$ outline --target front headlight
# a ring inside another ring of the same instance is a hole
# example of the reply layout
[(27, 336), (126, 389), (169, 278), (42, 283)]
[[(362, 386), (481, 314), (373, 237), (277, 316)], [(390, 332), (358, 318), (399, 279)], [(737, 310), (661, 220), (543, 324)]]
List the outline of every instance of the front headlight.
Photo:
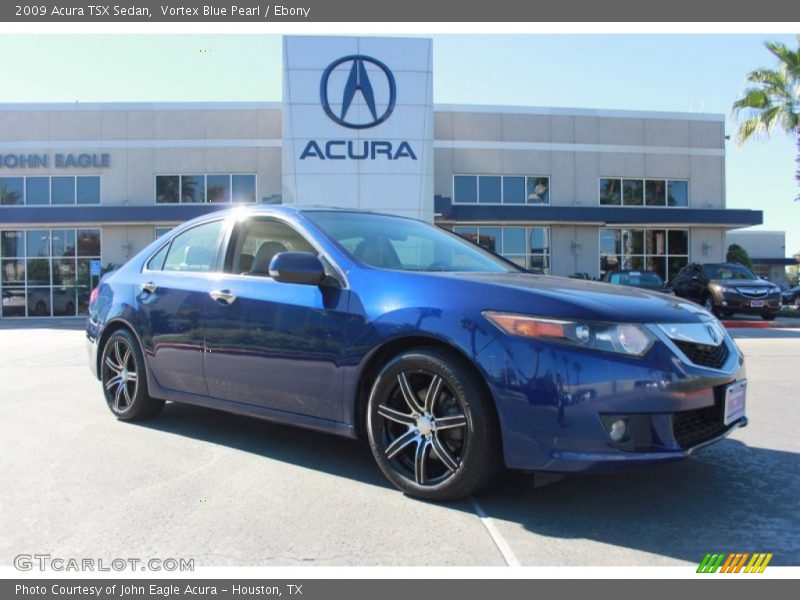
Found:
[(654, 343), (654, 336), (644, 327), (637, 324), (623, 324), (587, 321), (578, 321), (554, 319), (509, 313), (486, 311), (481, 313), (491, 322), (504, 332), (510, 335), (564, 343), (579, 347), (640, 357), (646, 354)]
[(723, 294), (729, 293), (732, 294), (738, 293), (736, 288), (726, 286), (718, 284), (712, 284), (711, 287), (716, 291)]

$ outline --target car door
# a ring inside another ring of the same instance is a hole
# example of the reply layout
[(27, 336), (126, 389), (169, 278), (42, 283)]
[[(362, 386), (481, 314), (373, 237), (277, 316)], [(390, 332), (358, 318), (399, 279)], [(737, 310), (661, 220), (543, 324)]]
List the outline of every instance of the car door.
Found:
[(687, 285), (687, 297), (692, 300), (698, 303), (703, 303), (707, 292), (708, 279), (702, 267), (698, 265), (693, 265), (689, 274), (690, 276)]
[(209, 274), (220, 267), (220, 249), (225, 227), (223, 220), (219, 219), (200, 224), (180, 233), (163, 246), (146, 264), (141, 274), (136, 299), (136, 317), (149, 367), (158, 385), (169, 390), (206, 396), (207, 392), (203, 370), (204, 362), (203, 312), (209, 283)]
[(209, 395), (214, 398), (338, 421), (342, 421), (342, 363), (345, 352), (345, 334), (349, 316), (347, 312), (349, 292), (346, 288), (277, 282), (268, 275), (269, 262), (278, 252), (289, 251), (318, 252), (293, 226), (274, 218), (254, 216), (238, 223), (229, 242), (225, 273), (216, 277), (205, 299), (205, 374)]
[(697, 297), (696, 283), (692, 278), (698, 275), (698, 267), (695, 265), (689, 265), (680, 270), (672, 282), (675, 293), (680, 297), (696, 301)]

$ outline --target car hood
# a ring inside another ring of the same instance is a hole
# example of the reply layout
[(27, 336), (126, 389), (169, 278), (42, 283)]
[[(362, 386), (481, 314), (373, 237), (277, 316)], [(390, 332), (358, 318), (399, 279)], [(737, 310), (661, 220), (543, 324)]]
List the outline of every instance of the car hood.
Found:
[(713, 279), (709, 282), (722, 286), (736, 288), (763, 288), (767, 290), (770, 290), (774, 288), (773, 284), (762, 280), (740, 279)]
[(704, 321), (713, 317), (701, 307), (683, 299), (640, 288), (561, 277), (537, 275), (524, 273), (447, 273), (440, 275), (453, 279), (476, 283), (493, 289), (486, 291), (483, 302), (488, 310), (503, 310), (561, 318), (575, 318), (621, 322), (652, 323), (680, 323)]

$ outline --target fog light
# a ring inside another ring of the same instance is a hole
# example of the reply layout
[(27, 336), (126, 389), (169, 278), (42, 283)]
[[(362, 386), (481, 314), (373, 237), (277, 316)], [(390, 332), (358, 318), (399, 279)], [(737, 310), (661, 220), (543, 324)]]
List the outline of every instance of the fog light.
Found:
[(627, 428), (626, 422), (623, 420), (616, 420), (611, 426), (609, 432), (610, 437), (614, 442), (618, 442), (622, 441), (626, 434)]

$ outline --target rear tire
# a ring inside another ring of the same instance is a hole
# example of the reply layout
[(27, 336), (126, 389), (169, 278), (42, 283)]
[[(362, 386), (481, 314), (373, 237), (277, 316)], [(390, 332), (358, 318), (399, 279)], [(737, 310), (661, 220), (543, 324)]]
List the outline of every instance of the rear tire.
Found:
[(776, 320), (775, 319), (777, 315), (775, 314), (765, 313), (761, 315), (763, 320), (770, 321)]
[(124, 421), (136, 421), (154, 417), (163, 409), (164, 401), (150, 397), (148, 390), (144, 359), (136, 339), (132, 333), (125, 329), (120, 329), (109, 337), (103, 349), (100, 366), (102, 386), (108, 407), (117, 418)]
[(366, 420), (369, 443), (377, 464), (389, 481), (406, 494), (433, 501), (454, 501), (474, 493), (488, 486), (499, 472), (503, 470), (499, 428), (492, 401), (473, 372), (456, 359), (437, 350), (422, 348), (407, 351), (397, 356), (384, 366), (375, 380), (368, 403)]

